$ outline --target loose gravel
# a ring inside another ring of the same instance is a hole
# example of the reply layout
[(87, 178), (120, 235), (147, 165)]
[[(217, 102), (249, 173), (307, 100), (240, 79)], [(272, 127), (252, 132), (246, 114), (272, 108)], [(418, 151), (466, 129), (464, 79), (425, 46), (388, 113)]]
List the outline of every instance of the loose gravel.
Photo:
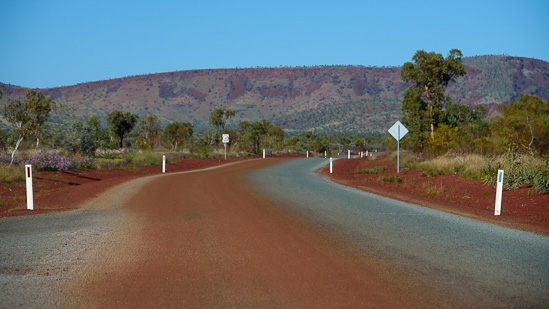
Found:
[(79, 210), (30, 216), (0, 218), (0, 308), (55, 308), (66, 307), (64, 296), (64, 289), (69, 282), (75, 278), (90, 259), (99, 259), (104, 258), (102, 250), (113, 238), (112, 232), (120, 218), (124, 215), (125, 211), (122, 206), (143, 184), (158, 176), (152, 176), (135, 180), (115, 187), (88, 202)]

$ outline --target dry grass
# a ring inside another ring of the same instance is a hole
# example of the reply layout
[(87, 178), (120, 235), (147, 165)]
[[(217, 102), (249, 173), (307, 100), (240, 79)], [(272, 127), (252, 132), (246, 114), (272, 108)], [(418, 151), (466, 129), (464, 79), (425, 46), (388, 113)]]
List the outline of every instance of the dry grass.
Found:
[(422, 162), (419, 164), (419, 168), (434, 175), (439, 174), (439, 175), (446, 174), (454, 174), (458, 173), (463, 177), (473, 179), (480, 179), (483, 175), (482, 173), (487, 162), (487, 158), (476, 154), (469, 154), (467, 155), (445, 156)]
[(0, 183), (11, 183), (24, 182), (25, 180), (25, 173), (24, 166), (8, 165), (0, 165)]

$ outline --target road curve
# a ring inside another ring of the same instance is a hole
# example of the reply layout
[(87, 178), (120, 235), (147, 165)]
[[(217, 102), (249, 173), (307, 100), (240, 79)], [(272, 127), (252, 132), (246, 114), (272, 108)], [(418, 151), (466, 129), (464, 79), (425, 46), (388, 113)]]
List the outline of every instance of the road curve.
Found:
[(158, 176), (134, 181), (112, 189), (77, 211), (0, 220), (0, 307), (72, 308), (123, 307), (190, 307), (194, 308), (229, 307), (365, 308), (470, 307), (544, 307), (548, 302), (548, 238), (502, 228), (367, 194), (331, 183), (313, 173), (314, 169), (327, 163), (326, 159), (309, 158), (293, 160), (282, 159), (250, 160), (205, 171)]
[(278, 159), (248, 161), (205, 172), (174, 175), (158, 178), (148, 183), (126, 203), (127, 214), (118, 222), (118, 229), (104, 256), (90, 263), (69, 286), (68, 298), (70, 307), (163, 307), (224, 308), (228, 307), (279, 308), (297, 307), (304, 308), (379, 307), (383, 308), (433, 306), (433, 300), (442, 297), (430, 292), (420, 295), (405, 284), (414, 281), (387, 270), (383, 262), (323, 237), (313, 226), (291, 216), (260, 194), (246, 182), (246, 173), (283, 161)]
[(511, 307), (544, 308), (549, 304), (549, 237), (518, 231), (377, 196), (335, 184), (315, 175), (313, 171), (326, 163), (326, 159), (315, 158), (289, 161), (250, 174), (249, 179), (276, 203), (318, 226), (323, 226), (327, 234), (386, 261), (397, 271), (419, 279), (439, 293), (444, 293), (467, 307)]

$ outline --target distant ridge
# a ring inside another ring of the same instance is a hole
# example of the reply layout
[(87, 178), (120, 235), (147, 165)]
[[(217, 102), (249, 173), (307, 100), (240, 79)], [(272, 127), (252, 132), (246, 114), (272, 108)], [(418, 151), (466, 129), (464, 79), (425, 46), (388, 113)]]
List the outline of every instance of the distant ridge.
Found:
[[(237, 116), (230, 122), (234, 124), (244, 120), (253, 121), (265, 119), (288, 130), (311, 130), (335, 132), (344, 131), (358, 132), (373, 131), (381, 132), (400, 117), (401, 97), (408, 85), (401, 80), (399, 67), (321, 66), (317, 67), (192, 70), (135, 76), (55, 88), (39, 89), (46, 95), (59, 102), (74, 107), (76, 115), (82, 117), (98, 115), (103, 121), (112, 110), (122, 110), (137, 113), (143, 118), (149, 115), (157, 115), (165, 124), (175, 121), (189, 121), (199, 128), (206, 127), (209, 114), (214, 108), (232, 108), (238, 111)], [(458, 104), (482, 104), (494, 109), (495, 105), (513, 101), (522, 93), (536, 95), (545, 101), (549, 101), (549, 63), (541, 60), (506, 56), (476, 56), (462, 59), (468, 74), (449, 86), (447, 93)], [(14, 86), (0, 83), (0, 88), (4, 93), (0, 106), (12, 99), (21, 99), (28, 88)]]

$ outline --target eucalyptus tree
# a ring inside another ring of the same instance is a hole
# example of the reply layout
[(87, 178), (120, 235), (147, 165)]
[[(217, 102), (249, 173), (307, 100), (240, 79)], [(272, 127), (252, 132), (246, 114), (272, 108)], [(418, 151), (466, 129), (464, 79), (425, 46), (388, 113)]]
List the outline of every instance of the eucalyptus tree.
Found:
[(232, 109), (223, 109), (219, 108), (212, 111), (209, 117), (209, 124), (215, 127), (217, 130), (219, 132), (225, 128), (226, 123), (230, 118), (235, 116), (236, 114), (236, 110)]
[(42, 93), (32, 90), (28, 90), (25, 95), (25, 100), (22, 102), (18, 100), (13, 100), (4, 106), (3, 112), (5, 117), (16, 128), (12, 131), (16, 139), (16, 143), (11, 155), (11, 159), (10, 164), (13, 164), (15, 154), (23, 140), (27, 137), (34, 136), (36, 139), (36, 147), (38, 147), (48, 119), (51, 111), (55, 109), (56, 105), (55, 101), (45, 97)]
[(124, 112), (116, 110), (108, 114), (107, 121), (108, 125), (111, 132), (118, 137), (119, 141), (119, 148), (123, 148), (123, 141), (126, 134), (132, 131), (139, 118), (138, 115), (128, 112)]
[(179, 145), (184, 145), (186, 141), (192, 137), (193, 133), (193, 125), (190, 123), (181, 123), (173, 122), (166, 126), (164, 130), (164, 135), (166, 139), (171, 145), (174, 151)]
[(461, 62), (463, 56), (461, 51), (453, 48), (445, 59), (441, 54), (433, 52), (426, 52), (422, 50), (417, 51), (412, 58), (413, 62), (407, 62), (402, 66), (401, 77), (404, 81), (412, 83), (412, 86), (405, 91), (402, 109), (403, 116), (403, 123), (409, 127), (410, 131), (418, 135), (426, 131), (430, 132), (431, 140), (434, 140), (434, 132), (443, 114), (443, 110), (445, 102), (451, 102), (451, 99), (445, 95), (445, 88), (451, 81), (455, 81), (457, 77), (465, 75), (466, 71)]

